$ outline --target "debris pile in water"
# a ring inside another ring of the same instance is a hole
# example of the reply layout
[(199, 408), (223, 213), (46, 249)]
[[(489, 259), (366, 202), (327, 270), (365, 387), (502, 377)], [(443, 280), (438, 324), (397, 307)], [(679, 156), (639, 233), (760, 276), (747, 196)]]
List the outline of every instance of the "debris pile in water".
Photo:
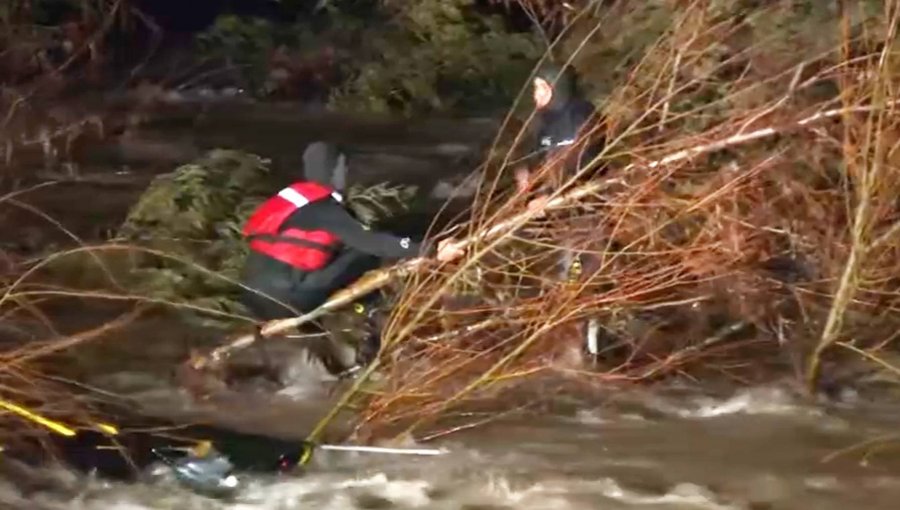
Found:
[[(573, 61), (585, 73), (617, 50), (618, 35), (650, 37), (640, 61), (627, 66), (604, 103), (608, 145), (601, 158), (611, 169), (600, 182), (576, 188), (577, 200), (562, 201), (540, 218), (523, 218), (518, 226), (473, 242), (464, 261), (411, 275), (384, 337), (380, 381), (351, 389), (350, 402), (361, 407), (358, 432), (362, 437), (401, 433), (434, 434), (461, 410), (483, 404), (494, 414), (523, 405), (545, 402), (562, 387), (584, 390), (599, 385), (651, 381), (673, 376), (722, 377), (745, 381), (770, 377), (772, 368), (804, 373), (811, 390), (840, 377), (839, 372), (822, 373), (822, 362), (888, 358), (896, 329), (898, 263), (894, 240), (898, 210), (894, 190), (900, 176), (891, 147), (896, 145), (897, 78), (891, 67), (896, 44), (888, 23), (900, 12), (896, 1), (876, 16), (862, 5), (843, 12), (822, 10), (811, 21), (790, 3), (757, 7), (658, 2), (642, 25), (639, 8), (621, 4), (605, 14), (628, 17), (633, 23), (605, 24), (587, 12), (564, 45), (577, 46), (587, 36), (584, 25), (603, 26)], [(506, 197), (486, 178), (467, 232), (484, 232), (525, 209), (522, 196)], [(586, 357), (590, 367), (574, 356), (588, 337), (600, 351)], [(897, 369), (873, 363), (865, 370), (896, 378)], [(525, 380), (533, 390), (517, 399)], [(488, 175), (510, 172), (493, 165)], [(762, 21), (781, 20), (778, 28)], [(541, 171), (553, 174), (552, 162)]]

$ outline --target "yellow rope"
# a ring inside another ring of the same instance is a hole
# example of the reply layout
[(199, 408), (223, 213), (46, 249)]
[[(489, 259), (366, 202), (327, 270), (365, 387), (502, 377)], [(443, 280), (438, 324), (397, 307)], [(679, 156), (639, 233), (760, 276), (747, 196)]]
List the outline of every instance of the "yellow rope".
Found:
[(118, 435), (119, 431), (117, 427), (111, 424), (98, 422), (93, 424), (101, 431), (109, 435)]
[(8, 410), (24, 418), (47, 428), (61, 435), (71, 437), (77, 434), (75, 430), (61, 423), (39, 415), (21, 406), (5, 400), (0, 400), (0, 407)]
[[(62, 423), (40, 415), (22, 406), (6, 400), (0, 399), (0, 407), (16, 414), (23, 418), (38, 424), (55, 432), (61, 435), (69, 437), (77, 435), (76, 430)], [(119, 431), (117, 427), (108, 423), (97, 422), (92, 424), (102, 432), (108, 435), (118, 435)]]

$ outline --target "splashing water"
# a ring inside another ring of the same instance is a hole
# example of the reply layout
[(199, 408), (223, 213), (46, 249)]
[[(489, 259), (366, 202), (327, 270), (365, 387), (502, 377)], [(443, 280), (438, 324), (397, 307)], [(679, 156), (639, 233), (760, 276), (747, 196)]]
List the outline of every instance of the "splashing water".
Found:
[(743, 390), (721, 398), (693, 395), (672, 398), (649, 393), (639, 397), (643, 411), (633, 405), (586, 408), (570, 417), (547, 416), (503, 422), (454, 438), (454, 442), (441, 445), (452, 452), (442, 457), (416, 457), (340, 452), (319, 452), (310, 471), (302, 476), (244, 476), (244, 488), (232, 501), (213, 500), (190, 492), (166, 477), (147, 484), (108, 483), (56, 470), (54, 476), (68, 481), (46, 485), (57, 489), (25, 490), (21, 484), (5, 483), (0, 488), (0, 502), (38, 504), (42, 508), (149, 510), (154, 509), (202, 510), (419, 508), (424, 509), (619, 509), (632, 508), (717, 510), (865, 508), (889, 510), (900, 495), (900, 461), (888, 455), (874, 456), (864, 466), (851, 456), (825, 464), (823, 457), (893, 427), (860, 418), (861, 411), (842, 417), (802, 405), (781, 389), (769, 387)]

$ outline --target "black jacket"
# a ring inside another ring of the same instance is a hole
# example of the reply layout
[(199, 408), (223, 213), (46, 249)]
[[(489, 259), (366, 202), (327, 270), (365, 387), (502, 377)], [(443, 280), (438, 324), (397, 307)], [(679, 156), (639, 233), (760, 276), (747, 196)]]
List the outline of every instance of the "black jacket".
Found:
[[(581, 168), (591, 162), (603, 149), (603, 138), (595, 135), (585, 140), (585, 133), (591, 129), (596, 120), (596, 111), (593, 105), (578, 93), (575, 74), (570, 67), (561, 73), (556, 66), (547, 66), (536, 76), (546, 80), (553, 88), (553, 96), (551, 102), (537, 113), (535, 129), (526, 164), (533, 170), (542, 164), (559, 156), (568, 150), (563, 168), (560, 182), (565, 182)], [(543, 191), (547, 191), (548, 186), (542, 186)]]

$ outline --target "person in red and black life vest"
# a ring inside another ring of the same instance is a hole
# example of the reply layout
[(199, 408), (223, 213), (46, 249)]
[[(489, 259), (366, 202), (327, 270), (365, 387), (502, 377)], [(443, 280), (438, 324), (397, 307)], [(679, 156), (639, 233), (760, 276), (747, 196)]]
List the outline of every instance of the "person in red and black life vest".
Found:
[[(353, 283), (367, 272), (379, 267), (385, 259), (402, 259), (428, 255), (422, 244), (409, 238), (370, 230), (356, 219), (342, 204), (347, 171), (346, 159), (333, 145), (314, 141), (303, 155), (305, 179), (287, 186), (257, 208), (246, 223), (243, 232), (249, 243), (250, 251), (243, 270), (241, 302), (260, 322), (292, 317), (314, 310), (337, 291)], [(357, 350), (357, 363), (364, 366), (372, 360), (380, 348), (380, 333), (369, 314), (369, 332)], [(354, 367), (344, 366), (327, 348), (312, 351), (332, 374), (342, 374)], [(453, 260), (461, 255), (460, 251), (448, 249), (446, 240), (437, 245), (437, 259), (443, 261)], [(362, 300), (369, 311), (380, 293), (374, 292)]]

